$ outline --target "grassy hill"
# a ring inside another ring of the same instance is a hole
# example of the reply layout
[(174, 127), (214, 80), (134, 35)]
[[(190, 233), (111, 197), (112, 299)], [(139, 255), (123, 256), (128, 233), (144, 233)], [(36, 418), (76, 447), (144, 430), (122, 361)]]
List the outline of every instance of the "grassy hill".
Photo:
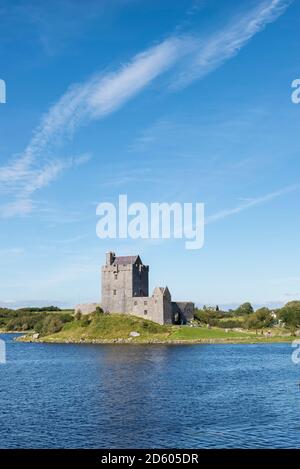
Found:
[[(239, 343), (272, 342), (276, 341), (290, 340), (290, 338), (279, 336), (269, 338), (261, 335), (256, 335), (255, 332), (227, 330), (215, 327), (211, 328), (203, 327), (177, 326), (169, 325), (160, 325), (148, 320), (129, 315), (115, 314), (110, 315), (93, 313), (92, 315), (86, 316), (64, 323), (60, 330), (50, 333), (42, 333), (36, 340), (30, 333), (20, 340), (29, 341), (79, 343), (172, 343)], [(135, 338), (129, 334), (136, 331), (139, 335)]]
[[(167, 326), (162, 326), (151, 321), (145, 320), (141, 318), (119, 314), (107, 315), (109, 314), (94, 314), (87, 317), (86, 316), (79, 320), (75, 320), (69, 323), (65, 324), (60, 332), (44, 337), (49, 341), (66, 341), (79, 342), (102, 341), (112, 342), (127, 339), (135, 342), (142, 340), (150, 341), (151, 339), (164, 340), (170, 333), (170, 328)], [(137, 332), (141, 336), (130, 338), (130, 332)]]

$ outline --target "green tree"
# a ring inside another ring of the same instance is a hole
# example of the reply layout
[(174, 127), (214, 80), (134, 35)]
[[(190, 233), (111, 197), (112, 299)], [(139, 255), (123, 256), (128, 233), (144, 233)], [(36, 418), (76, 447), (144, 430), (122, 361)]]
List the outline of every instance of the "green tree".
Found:
[(235, 310), (235, 315), (238, 316), (248, 315), (253, 313), (254, 311), (254, 310), (250, 302), (246, 302), (241, 305)]
[(294, 334), (296, 329), (300, 326), (300, 301), (293, 301), (288, 303), (285, 306), (279, 310), (278, 313), (279, 318), (283, 321), (290, 330), (292, 334)]
[(259, 309), (254, 313), (250, 314), (245, 320), (246, 327), (250, 329), (254, 329), (256, 330), (265, 328), (270, 327), (273, 325), (274, 320), (269, 309), (265, 307)]

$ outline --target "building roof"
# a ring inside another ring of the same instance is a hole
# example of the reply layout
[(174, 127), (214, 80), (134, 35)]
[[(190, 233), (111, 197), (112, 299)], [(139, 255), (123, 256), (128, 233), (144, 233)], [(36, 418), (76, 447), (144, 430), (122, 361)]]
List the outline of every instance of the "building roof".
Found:
[(141, 261), (138, 254), (134, 256), (119, 256), (115, 257), (114, 262), (112, 262), (116, 265), (122, 265), (135, 264), (139, 258), (140, 262)]
[(165, 287), (155, 287), (153, 293), (153, 295), (155, 295), (159, 293), (164, 296), (169, 296), (171, 299), (171, 295), (169, 290), (167, 286)]

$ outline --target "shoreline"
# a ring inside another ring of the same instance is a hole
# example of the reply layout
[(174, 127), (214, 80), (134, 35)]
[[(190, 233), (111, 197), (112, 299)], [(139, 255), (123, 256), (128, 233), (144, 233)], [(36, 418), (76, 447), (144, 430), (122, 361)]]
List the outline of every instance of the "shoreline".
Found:
[(226, 344), (230, 345), (235, 344), (246, 344), (250, 345), (259, 344), (286, 343), (292, 342), (295, 338), (293, 337), (259, 338), (255, 339), (245, 338), (246, 339), (220, 338), (194, 339), (185, 340), (181, 339), (160, 340), (162, 339), (135, 340), (131, 338), (107, 339), (82, 339), (78, 340), (74, 339), (68, 339), (64, 340), (60, 338), (57, 339), (48, 337), (36, 339), (29, 336), (24, 335), (15, 339), (17, 342), (32, 343), (57, 344), (74, 344), (81, 345), (79, 344), (100, 345), (146, 345), (201, 345), (218, 344), (222, 345)]

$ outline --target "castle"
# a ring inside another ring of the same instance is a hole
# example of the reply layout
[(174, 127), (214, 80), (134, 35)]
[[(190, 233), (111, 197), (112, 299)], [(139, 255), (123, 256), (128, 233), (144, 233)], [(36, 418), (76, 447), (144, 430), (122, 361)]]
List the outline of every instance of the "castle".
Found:
[(89, 314), (95, 310), (97, 306), (101, 307), (105, 313), (113, 313), (130, 314), (148, 319), (160, 324), (184, 324), (193, 319), (194, 304), (190, 302), (176, 302), (172, 301), (170, 292), (167, 287), (156, 287), (153, 292), (152, 296), (149, 296), (149, 266), (144, 265), (139, 255), (133, 256), (117, 256), (112, 252), (106, 253), (106, 263), (102, 268), (102, 299), (101, 303), (83, 304), (76, 305), (75, 312), (79, 311), (83, 314)]

